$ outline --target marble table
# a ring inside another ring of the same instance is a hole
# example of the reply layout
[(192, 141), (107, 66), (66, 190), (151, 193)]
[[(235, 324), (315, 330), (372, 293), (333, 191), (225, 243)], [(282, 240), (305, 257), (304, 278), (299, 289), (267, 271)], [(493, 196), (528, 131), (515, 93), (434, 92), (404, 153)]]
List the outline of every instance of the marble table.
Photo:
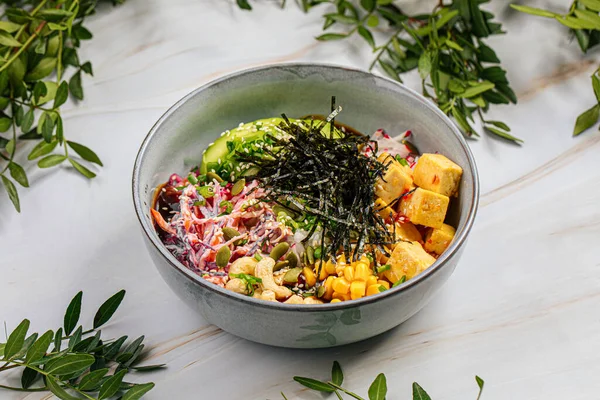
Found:
[[(597, 129), (573, 139), (570, 135), (575, 117), (594, 103), (589, 80), (594, 60), (583, 58), (560, 25), (526, 16), (505, 16), (502, 1), (492, 5), (507, 21), (508, 34), (491, 40), (504, 62), (521, 103), (493, 109), (491, 116), (506, 121), (525, 142), (521, 148), (487, 136), (470, 143), (479, 166), (482, 190), (480, 210), (467, 248), (456, 272), (425, 309), (398, 328), (366, 342), (330, 350), (306, 351), (272, 348), (242, 340), (210, 325), (189, 309), (165, 286), (147, 255), (133, 210), (130, 189), (131, 170), (137, 149), (150, 127), (172, 103), (199, 85), (232, 71), (261, 64), (297, 60), (326, 62), (367, 68), (370, 55), (360, 41), (318, 43), (312, 39), (320, 32), (320, 13), (302, 14), (292, 3), (282, 12), (273, 1), (259, 1), (253, 13), (240, 11), (228, 0), (128, 0), (123, 7), (102, 9), (89, 23), (95, 37), (83, 47), (82, 57), (93, 61), (96, 78), (84, 80), (85, 102), (65, 105), (65, 134), (97, 150), (105, 164), (96, 180), (87, 181), (66, 167), (49, 171), (29, 170), (32, 189), (21, 191), (23, 213), (17, 216), (5, 195), (0, 195), (0, 319), (12, 328), (24, 317), (31, 318), (33, 330), (60, 327), (65, 306), (77, 291), (84, 290), (83, 321), (89, 324), (98, 304), (122, 287), (127, 290), (125, 302), (105, 331), (106, 336), (146, 334), (151, 363), (168, 363), (168, 369), (131, 379), (155, 381), (157, 385), (147, 399), (277, 399), (281, 390), (290, 398), (321, 399), (291, 380), (294, 375), (326, 377), (334, 359), (342, 362), (349, 388), (364, 393), (377, 373), (386, 372), (391, 399), (409, 399), (413, 380), (419, 382), (435, 400), (476, 399), (476, 373), (486, 380), (483, 399), (597, 399), (600, 388), (600, 256), (597, 250), (600, 237), (600, 134)], [(52, 396), (1, 391), (1, 399), (40, 399)], [(416, 76), (410, 76), (406, 83), (417, 89)], [(0, 378), (1, 383), (17, 379), (16, 374)]]

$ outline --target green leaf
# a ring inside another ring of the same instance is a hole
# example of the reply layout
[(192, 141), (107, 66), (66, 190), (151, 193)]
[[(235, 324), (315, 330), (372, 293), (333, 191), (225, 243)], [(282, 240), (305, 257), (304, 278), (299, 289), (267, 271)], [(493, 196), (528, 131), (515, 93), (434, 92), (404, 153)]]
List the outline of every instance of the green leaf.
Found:
[(80, 325), (70, 337), (68, 344), (68, 349), (73, 350), (77, 344), (81, 342), (82, 335), (83, 331), (83, 327)]
[[(6, 343), (4, 351), (4, 359), (8, 360), (19, 352), (22, 348), (24, 344), (26, 335), (30, 325), (30, 321), (28, 319), (24, 319), (10, 335)], [(2, 176), (3, 180), (7, 179)]]
[(137, 371), (138, 372), (146, 372), (164, 368), (167, 365), (165, 364), (156, 364), (152, 365), (147, 365), (143, 366), (131, 367), (131, 369), (133, 369)]
[(478, 49), (478, 57), (479, 61), (484, 62), (496, 63), (500, 63), (500, 59), (496, 55), (495, 51), (488, 46), (482, 43), (480, 43)]
[(70, 335), (73, 330), (76, 326), (79, 320), (81, 311), (81, 305), (83, 292), (81, 291), (74, 296), (67, 308), (64, 318), (64, 332), (66, 336)]
[(389, 77), (397, 81), (401, 81), (398, 74), (395, 70), (392, 65), (384, 61), (380, 60), (379, 59), (379, 64), (380, 66)]
[(595, 96), (599, 103), (600, 103), (600, 80), (597, 75), (592, 75), (591, 80), (592, 78), (592, 83)]
[(16, 359), (21, 359), (25, 357), (27, 352), (37, 339), (38, 337), (38, 333), (33, 333), (24, 340), (24, 344), (20, 350), (17, 354), (13, 356)]
[(114, 375), (109, 378), (101, 385), (98, 396), (98, 400), (103, 400), (108, 398), (114, 395), (118, 392), (124, 376), (127, 371), (125, 370), (121, 370)]
[[(2, 181), (2, 182), (13, 205), (17, 211), (18, 212), (20, 212), (20, 202), (17, 190), (14, 184), (7, 178), (3, 175), (1, 175)], [(6, 348), (5, 351), (6, 353)]]
[(39, 18), (51, 22), (59, 22), (71, 16), (73, 13), (69, 11), (61, 9), (49, 8), (47, 9), (42, 9), (36, 14), (36, 18)]
[(87, 74), (93, 76), (93, 72), (92, 65), (89, 61), (81, 65), (81, 69)]
[(22, 25), (8, 21), (0, 21), (0, 30), (10, 33), (12, 33), (18, 30)]
[(60, 164), (65, 161), (67, 157), (63, 155), (50, 155), (41, 159), (38, 163), (38, 167), (41, 168), (48, 168), (53, 167)]
[(306, 387), (313, 390), (328, 393), (333, 393), (336, 389), (327, 383), (310, 378), (301, 377), (295, 376), (293, 379), (297, 382)]
[(10, 172), (12, 178), (22, 186), (25, 187), (29, 187), (29, 184), (27, 176), (23, 167), (18, 164), (14, 162), (10, 162), (9, 164), (9, 168)]
[(375, 15), (371, 15), (367, 20), (367, 26), (374, 28), (378, 26), (379, 24), (379, 18)]
[(252, 10), (252, 8), (248, 1), (249, 0), (236, 0), (237, 4), (241, 9), (248, 10)]
[(121, 290), (110, 298), (104, 303), (101, 306), (97, 312), (94, 318), (93, 327), (95, 329), (106, 323), (112, 316), (119, 306), (124, 297), (126, 292), (125, 290)]
[(27, 389), (34, 383), (38, 376), (38, 372), (28, 367), (26, 367), (23, 371), (21, 378), (21, 384), (23, 389)]
[(63, 330), (61, 329), (63, 328), (59, 328), (55, 334), (54, 343), (54, 352), (59, 352), (61, 347)]
[(40, 81), (35, 83), (33, 92), (34, 100), (35, 103), (39, 103), (39, 99), (47, 94), (47, 87), (44, 83)]
[(419, 73), (421, 77), (421, 79), (425, 80), (430, 73), (432, 68), (432, 64), (431, 53), (428, 51), (424, 51), (421, 55), (419, 59), (418, 66)]
[(45, 366), (45, 372), (54, 375), (65, 375), (80, 371), (92, 365), (95, 361), (94, 356), (87, 354), (67, 354), (62, 357), (51, 360)]
[(332, 374), (331, 372), (332, 377), (331, 381), (335, 384), (339, 386), (341, 386), (343, 382), (343, 372), (340, 365), (337, 361), (334, 361), (333, 363), (332, 370)]
[(69, 91), (69, 87), (67, 82), (63, 81), (59, 86), (56, 92), (53, 108), (56, 109), (58, 108), (65, 103), (68, 97)]
[(444, 42), (447, 46), (458, 51), (463, 51), (464, 49), (457, 43), (449, 39), (446, 39)]
[(369, 400), (385, 400), (387, 392), (387, 387), (386, 378), (384, 374), (380, 373), (375, 379), (369, 388), (368, 392)]
[(597, 104), (592, 107), (584, 112), (580, 115), (578, 117), (576, 121), (573, 133), (573, 136), (576, 136), (595, 125), (598, 120), (600, 113), (600, 104)]
[(105, 359), (112, 359), (119, 351), (124, 342), (126, 341), (128, 337), (127, 336), (123, 336), (118, 339), (106, 347), (104, 354)]
[[(439, 19), (435, 21), (435, 26), (437, 30), (438, 30), (444, 26), (460, 13), (459, 12), (458, 10), (453, 10), (442, 15)], [(445, 7), (443, 10), (447, 10)]]
[(146, 383), (144, 384), (136, 384), (124, 394), (121, 400), (137, 400), (141, 398), (145, 394), (149, 391), (153, 389), (155, 385), (154, 383)]
[(564, 25), (572, 29), (594, 29), (594, 25), (589, 22), (570, 16), (561, 16), (554, 18), (559, 22)]
[(431, 398), (427, 393), (418, 383), (414, 382), (413, 383), (412, 387), (413, 393), (413, 400), (431, 400)]
[(0, 45), (11, 47), (21, 47), (23, 43), (21, 43), (12, 36), (4, 31), (0, 31)]
[(70, 92), (76, 99), (81, 100), (83, 99), (83, 91), (81, 77), (81, 72), (78, 72), (72, 76), (69, 82), (69, 88)]
[(0, 132), (6, 132), (12, 125), (12, 119), (5, 117), (1, 117), (0, 120)]
[(63, 121), (61, 116), (59, 115), (57, 115), (56, 128), (56, 137), (57, 141), (62, 143), (64, 140), (64, 136)]
[(0, 343), (0, 359), (2, 359), (4, 357), (4, 353), (5, 343)]
[(96, 154), (89, 148), (85, 146), (75, 142), (67, 141), (68, 145), (80, 156), (85, 160), (99, 165), (103, 166), (102, 162)]
[(357, 23), (358, 21), (357, 19), (351, 16), (344, 15), (342, 14), (331, 13), (329, 14), (325, 14), (324, 17), (333, 21), (345, 24), (353, 25)]
[(48, 348), (53, 340), (54, 334), (52, 330), (47, 330), (28, 350), (26, 356), (26, 362), (30, 363), (34, 362), (40, 359), (45, 355)]
[(485, 126), (484, 128), (491, 133), (503, 138), (511, 141), (517, 144), (523, 143), (523, 140), (516, 137), (508, 133), (496, 128), (494, 128), (490, 126)]
[(40, 80), (49, 75), (53, 72), (56, 67), (57, 63), (57, 59), (54, 57), (45, 57), (33, 68), (34, 69), (25, 75), (25, 81), (31, 82)]
[(466, 88), (464, 92), (459, 95), (459, 97), (468, 98), (474, 97), (486, 91), (494, 88), (495, 84), (491, 82), (484, 81), (477, 84), (473, 86)]
[(80, 40), (89, 40), (93, 38), (93, 36), (91, 32), (86, 28), (80, 24), (76, 25), (73, 29), (73, 34)]
[(347, 34), (333, 33), (327, 33), (316, 37), (316, 40), (323, 41), (339, 40), (347, 38)]
[(578, 43), (580, 46), (581, 50), (585, 53), (586, 53), (589, 47), (590, 42), (590, 38), (589, 34), (585, 31), (581, 30), (573, 30), (574, 34), (577, 39)]
[(369, 12), (373, 11), (375, 9), (376, 5), (376, 0), (361, 0), (360, 3), (363, 9), (364, 9)]
[(579, 2), (588, 8), (598, 12), (600, 12), (600, 0), (579, 0)]
[(91, 372), (87, 374), (83, 377), (78, 385), (79, 389), (84, 391), (89, 390), (96, 388), (104, 376), (108, 373), (109, 369), (104, 367), (103, 369), (99, 369)]
[(375, 42), (372, 33), (367, 29), (362, 26), (358, 26), (358, 32), (361, 37), (368, 43), (371, 48), (375, 48)]
[(479, 7), (479, 0), (469, 0), (469, 9), (471, 14), (472, 24), (472, 29), (475, 36), (480, 37), (485, 37), (489, 36), (490, 32), (486, 21)]
[(478, 376), (475, 376), (475, 378), (479, 388), (482, 389), (484, 388), (484, 383), (485, 383), (483, 379)]
[(593, 25), (595, 27), (592, 29), (600, 30), (600, 17), (597, 13), (586, 10), (582, 10), (576, 9), (574, 11), (576, 16), (581, 20), (585, 21)]
[(516, 10), (522, 12), (533, 15), (549, 18), (554, 18), (560, 16), (560, 15), (549, 11), (537, 8), (527, 6), (512, 4), (510, 4), (511, 7)]
[(46, 376), (46, 382), (49, 390), (57, 397), (62, 400), (79, 400), (81, 398), (70, 395), (66, 390), (61, 387), (59, 383), (54, 377), (50, 376)]
[(34, 120), (34, 115), (33, 108), (30, 108), (25, 114), (21, 123), (21, 128), (22, 132), (28, 132), (31, 128), (33, 124)]
[(516, 104), (517, 102), (517, 98), (515, 94), (511, 88), (506, 84), (502, 84), (498, 83), (496, 85), (496, 89), (502, 94), (508, 98), (512, 103)]
[(500, 121), (488, 120), (490, 121), (485, 121), (486, 124), (490, 124), (509, 132), (511, 131), (510, 127), (506, 124)]
[(58, 143), (57, 141), (53, 141), (49, 143), (47, 143), (44, 141), (40, 141), (32, 150), (28, 156), (28, 160), (33, 160), (39, 157), (46, 155), (50, 153), (54, 150)]

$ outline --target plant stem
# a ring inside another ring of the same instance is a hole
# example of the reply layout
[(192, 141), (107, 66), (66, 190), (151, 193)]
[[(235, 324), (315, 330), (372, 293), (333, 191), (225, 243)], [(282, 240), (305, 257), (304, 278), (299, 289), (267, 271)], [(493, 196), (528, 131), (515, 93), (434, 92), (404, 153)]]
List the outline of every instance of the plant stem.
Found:
[(358, 400), (365, 400), (365, 399), (354, 393), (349, 391), (338, 385), (330, 381), (326, 382), (333, 387), (337, 389), (342, 391), (348, 395)]
[(0, 383), (0, 389), (5, 389), (14, 391), (27, 392), (35, 392), (48, 391), (48, 389), (47, 387), (37, 388), (26, 389), (17, 387), (14, 387), (2, 385)]
[(383, 46), (372, 62), (369, 67), (369, 71), (371, 71), (374, 67), (377, 62), (381, 57), (383, 53), (392, 42), (397, 36), (400, 33), (405, 29), (402, 27), (397, 30)]

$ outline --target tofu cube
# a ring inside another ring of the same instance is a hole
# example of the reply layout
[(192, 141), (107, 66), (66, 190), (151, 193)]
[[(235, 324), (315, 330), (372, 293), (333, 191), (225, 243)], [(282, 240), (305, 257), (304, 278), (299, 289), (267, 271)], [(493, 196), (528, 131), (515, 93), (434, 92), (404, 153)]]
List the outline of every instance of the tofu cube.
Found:
[(404, 166), (387, 153), (382, 153), (378, 158), (378, 160), (388, 167), (387, 168), (384, 173), (382, 179), (379, 179), (375, 186), (375, 195), (379, 198), (386, 204), (390, 204), (402, 194), (410, 190), (413, 183), (412, 174), (412, 170), (408, 167)]
[(414, 170), (414, 181), (416, 185), (425, 189), (450, 197), (457, 196), (459, 184), (462, 174), (462, 168), (443, 155), (439, 154), (429, 154), (425, 153), (418, 160)]
[(404, 240), (411, 241), (422, 242), (422, 237), (420, 233), (413, 223), (407, 221), (402, 223), (400, 222), (396, 222), (395, 227), (395, 240)]
[(385, 203), (382, 199), (378, 198), (375, 201), (374, 211), (382, 218), (386, 220), (391, 217), (394, 218), (396, 215), (396, 211), (394, 210)]
[(435, 228), (441, 228), (443, 224), (449, 203), (449, 197), (419, 187), (412, 193), (404, 197), (401, 201), (399, 211), (409, 219), (414, 224)]
[(445, 251), (453, 239), (455, 234), (455, 228), (447, 224), (443, 224), (441, 228), (436, 229), (432, 229), (426, 234), (424, 247), (427, 252), (434, 253), (440, 255)]
[(401, 279), (405, 275), (406, 279), (410, 279), (422, 272), (432, 265), (437, 260), (424, 250), (420, 243), (416, 242), (399, 242), (395, 247), (388, 261), (391, 267), (390, 269), (384, 272), (385, 276), (390, 282), (394, 283)]

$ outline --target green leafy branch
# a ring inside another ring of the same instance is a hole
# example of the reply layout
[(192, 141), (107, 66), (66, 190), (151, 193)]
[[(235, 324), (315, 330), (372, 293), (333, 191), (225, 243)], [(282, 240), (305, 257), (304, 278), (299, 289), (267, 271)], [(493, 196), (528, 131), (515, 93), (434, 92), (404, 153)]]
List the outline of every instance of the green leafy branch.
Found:
[[(584, 53), (600, 44), (600, 0), (574, 0), (566, 14), (561, 14), (542, 9), (519, 5), (510, 5), (515, 9), (522, 12), (537, 16), (553, 19), (570, 28), (578, 42), (581, 49)], [(596, 124), (600, 118), (600, 67), (598, 67), (591, 76), (593, 90), (597, 101), (597, 103), (590, 108), (579, 115), (575, 123), (573, 132), (573, 136), (577, 136), (590, 128)]]
[[(77, 326), (80, 317), (83, 292), (79, 292), (71, 301), (65, 313), (63, 326), (55, 331), (49, 330), (41, 335), (34, 333), (27, 336), (30, 320), (24, 319), (9, 335), (6, 343), (0, 343), (0, 373), (22, 367), (21, 387), (0, 385), (0, 389), (27, 392), (49, 391), (62, 400), (93, 399), (104, 400), (119, 394), (122, 400), (137, 400), (154, 387), (154, 383), (134, 384), (123, 381), (125, 376), (130, 370), (141, 371), (153, 370), (165, 366), (161, 365), (136, 366), (141, 358), (144, 347), (142, 336), (124, 346), (128, 336), (123, 336), (115, 340), (103, 340), (99, 328), (110, 320), (125, 296), (125, 291), (121, 290), (102, 304), (96, 313), (93, 322), (93, 328), (85, 331), (81, 325)], [(51, 344), (54, 348), (49, 351)]]
[[(335, 394), (338, 399), (342, 400), (344, 395), (357, 400), (366, 400), (365, 398), (347, 389), (342, 386), (344, 378), (343, 372), (339, 363), (334, 361), (331, 374), (331, 379), (326, 381), (322, 381), (311, 378), (294, 376), (293, 380), (312, 390), (327, 394)], [(385, 400), (388, 391), (386, 375), (380, 372), (371, 384), (368, 390), (368, 400)], [(413, 400), (432, 400), (428, 394), (418, 383), (414, 382), (412, 386)], [(475, 378), (479, 388), (477, 400), (480, 400), (484, 385), (484, 380), (477, 376)], [(282, 397), (287, 400), (287, 397), (281, 392)]]
[[(67, 162), (82, 175), (90, 179), (97, 176), (84, 162), (103, 166), (100, 158), (88, 147), (66, 139), (60, 107), (70, 98), (76, 101), (83, 99), (82, 74), (94, 75), (90, 61), (81, 62), (78, 53), (81, 42), (92, 38), (92, 33), (83, 25), (85, 18), (94, 13), (99, 0), (0, 0), (0, 4), (6, 6), (0, 20), (0, 180), (16, 210), (20, 212), (21, 206), (16, 184), (29, 188), (29, 181), (24, 167), (16, 162), (15, 157), (21, 142), (31, 140), (39, 142), (26, 157), (30, 161), (37, 160), (38, 168), (50, 168)], [(69, 79), (64, 78), (67, 70), (73, 71)], [(114, 5), (124, 0), (112, 0)], [(55, 153), (56, 148), (63, 148), (59, 153)]]
[[(401, 81), (401, 75), (417, 68), (422, 81), (422, 93), (437, 103), (440, 109), (453, 118), (466, 136), (480, 136), (474, 126), (475, 121), (478, 117), (486, 132), (518, 144), (523, 141), (510, 134), (510, 129), (505, 123), (484, 118), (491, 105), (517, 103), (517, 98), (509, 84), (505, 71), (499, 66), (500, 60), (494, 50), (483, 42), (487, 37), (504, 33), (500, 24), (494, 20), (494, 15), (480, 7), (488, 1), (474, 0), (454, 0), (447, 4), (441, 0), (430, 14), (410, 15), (405, 13), (390, 0), (302, 0), (297, 2), (306, 11), (323, 4), (329, 5), (329, 11), (323, 15), (325, 21), (323, 28), (326, 32), (316, 38), (321, 41), (341, 40), (358, 34), (375, 53), (369, 69), (378, 65), (390, 78)], [(386, 39), (382, 44), (377, 44), (373, 33), (374, 29), (379, 29)], [(243, 1), (245, 9), (252, 9), (247, 1)], [(333, 28), (340, 28), (333, 32), (328, 31)]]

